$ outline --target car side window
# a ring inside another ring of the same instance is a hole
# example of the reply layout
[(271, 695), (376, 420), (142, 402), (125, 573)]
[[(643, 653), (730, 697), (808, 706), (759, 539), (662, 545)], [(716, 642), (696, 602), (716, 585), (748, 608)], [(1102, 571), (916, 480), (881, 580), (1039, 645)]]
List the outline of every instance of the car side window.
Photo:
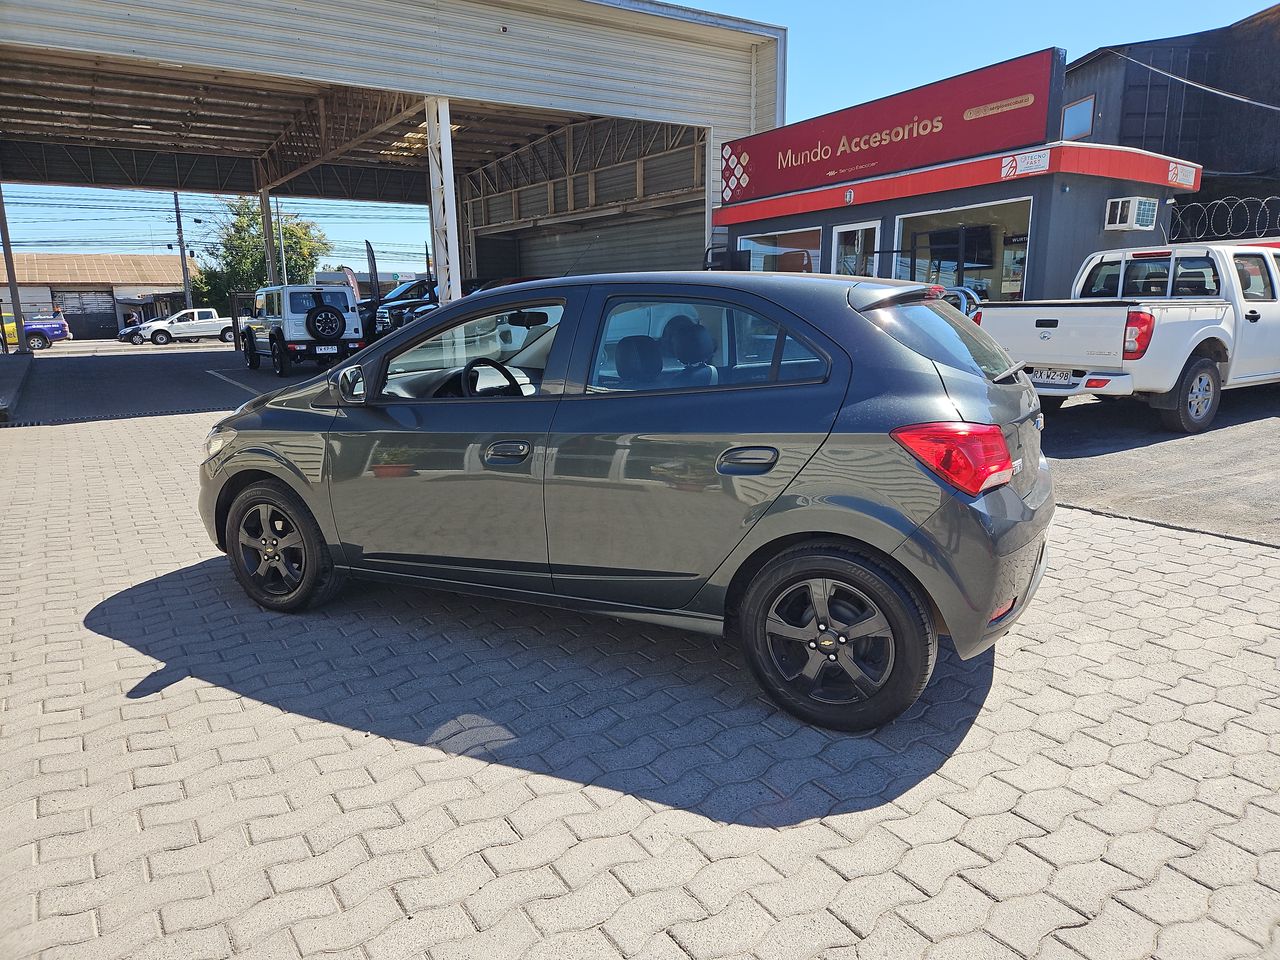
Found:
[(255, 318), (262, 318), (265, 314), (266, 295), (260, 293), (255, 295), (253, 314)]
[(1186, 296), (1216, 297), (1221, 295), (1220, 281), (1216, 267), (1212, 259), (1207, 257), (1179, 257), (1175, 264), (1172, 296)]
[(772, 320), (732, 304), (711, 300), (652, 298), (641, 299), (615, 298), (608, 303), (586, 391), (595, 393), (709, 390), (780, 382), (821, 381), (827, 376), (828, 363), (817, 351)]
[(1260, 254), (1239, 254), (1234, 257), (1234, 264), (1239, 278), (1244, 299), (1266, 301), (1276, 299), (1271, 277), (1267, 267), (1266, 258)]
[(1119, 294), (1120, 263), (1116, 261), (1099, 261), (1093, 265), (1086, 277), (1079, 294), (1083, 298), (1116, 298)]
[[(518, 396), (540, 395), (547, 362), (564, 309), (560, 302), (505, 306), (499, 311), (467, 319), (393, 354), (388, 360), (386, 381), (381, 392), (388, 399), (454, 399), (467, 396)], [(491, 361), (474, 368), (464, 391), (462, 381), (462, 369), (475, 360)]]
[(1123, 284), (1123, 295), (1127, 297), (1135, 296), (1156, 297), (1168, 297), (1170, 260), (1166, 258), (1154, 259), (1142, 258), (1128, 260), (1125, 265)]

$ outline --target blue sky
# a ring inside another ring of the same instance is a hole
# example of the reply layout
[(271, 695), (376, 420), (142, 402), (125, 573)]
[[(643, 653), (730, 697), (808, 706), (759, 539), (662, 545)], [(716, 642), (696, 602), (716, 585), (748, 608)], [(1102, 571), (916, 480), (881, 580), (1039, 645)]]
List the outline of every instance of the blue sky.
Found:
[[(1064, 46), (1072, 59), (1101, 46), (1199, 31), (1231, 23), (1266, 7), (1259, 2), (1168, 0), (1128, 3), (1113, 0), (979, 5), (938, 0), (908, 5), (797, 0), (788, 4), (770, 0), (702, 0), (689, 5), (788, 27), (787, 120), (800, 120), (1050, 46)], [(171, 196), (165, 193), (11, 186), (4, 189), (13, 237), (18, 250), (165, 253), (175, 231)], [(363, 239), (374, 241), (383, 270), (423, 270), (423, 245), (429, 230), (424, 208), (282, 199), (283, 210), (318, 220), (338, 248), (329, 260), (361, 266)], [(210, 196), (182, 196), (187, 241), (199, 251), (217, 202)]]

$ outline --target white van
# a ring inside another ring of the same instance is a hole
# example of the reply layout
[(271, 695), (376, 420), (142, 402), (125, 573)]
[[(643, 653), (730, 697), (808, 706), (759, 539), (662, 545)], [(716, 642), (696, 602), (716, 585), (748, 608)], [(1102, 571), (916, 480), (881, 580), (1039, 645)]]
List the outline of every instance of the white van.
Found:
[(283, 377), (288, 375), (293, 364), (312, 359), (323, 369), (361, 349), (366, 345), (354, 295), (350, 287), (345, 285), (279, 285), (260, 288), (256, 293), (253, 316), (241, 319), (242, 350), (246, 365), (251, 369), (258, 369), (264, 356), (269, 357), (276, 375)]

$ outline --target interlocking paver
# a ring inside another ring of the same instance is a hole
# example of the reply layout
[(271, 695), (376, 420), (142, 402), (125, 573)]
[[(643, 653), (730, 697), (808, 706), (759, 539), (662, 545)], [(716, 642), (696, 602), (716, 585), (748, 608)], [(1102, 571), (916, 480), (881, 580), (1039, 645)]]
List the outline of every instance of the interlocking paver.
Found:
[[(1280, 551), (1062, 509), (1049, 571), (1035, 605), (995, 652), (964, 663), (945, 650), (920, 705), (876, 735), (844, 736), (808, 727), (777, 712), (758, 693), (732, 647), (674, 631), (469, 598), (361, 583), (324, 611), (292, 617), (267, 614), (245, 601), (185, 500), (193, 491), (193, 454), (211, 414), (0, 430), (0, 461), (23, 477), (0, 537), (21, 558), (0, 601), (0, 803), (0, 955), (110, 958), (359, 955), (372, 959), (525, 956), (927, 958), (1024, 956), (1053, 960), (1257, 956), (1280, 947), (1280, 641)], [(176, 493), (163, 515), (118, 492), (141, 477)], [(33, 490), (60, 509), (32, 509)]]

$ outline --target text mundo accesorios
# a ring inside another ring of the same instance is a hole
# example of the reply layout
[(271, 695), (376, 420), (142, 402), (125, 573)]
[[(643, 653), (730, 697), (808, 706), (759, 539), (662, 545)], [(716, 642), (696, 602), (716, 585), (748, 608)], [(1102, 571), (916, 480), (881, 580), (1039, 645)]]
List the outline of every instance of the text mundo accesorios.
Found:
[(841, 137), (838, 145), (833, 149), (831, 145), (820, 141), (807, 150), (799, 151), (790, 148), (778, 151), (778, 168), (783, 169), (827, 160), (834, 156), (875, 148), (885, 144), (904, 141), (940, 132), (943, 128), (942, 116), (936, 116), (931, 119), (914, 117), (910, 123), (867, 134)]

